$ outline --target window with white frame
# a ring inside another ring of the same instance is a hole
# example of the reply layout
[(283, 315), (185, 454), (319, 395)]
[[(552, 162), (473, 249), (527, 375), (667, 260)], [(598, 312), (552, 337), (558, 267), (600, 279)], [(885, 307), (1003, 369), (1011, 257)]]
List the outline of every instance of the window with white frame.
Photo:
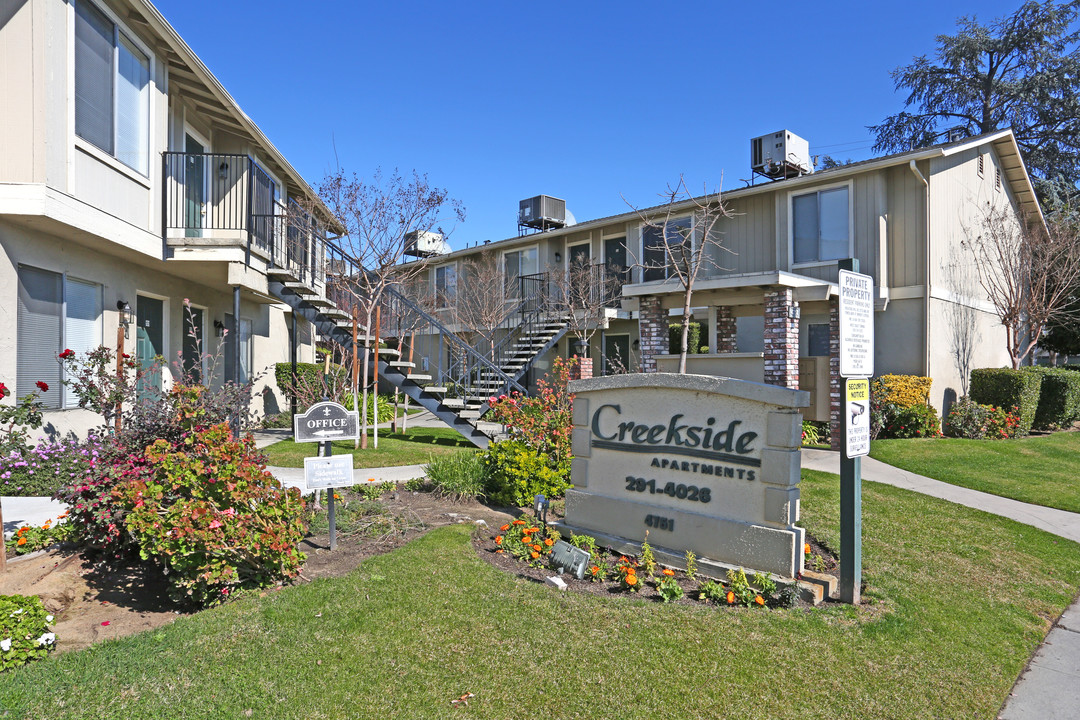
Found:
[(440, 309), (447, 308), (452, 306), (456, 297), (457, 291), (457, 273), (455, 265), (445, 265), (435, 268), (435, 283), (436, 305)]
[[(16, 397), (20, 399), (36, 391), (47, 408), (76, 408), (79, 402), (72, 392), (64, 387), (62, 369), (56, 356), (68, 349), (80, 355), (96, 348), (102, 344), (102, 285), (27, 266), (18, 267), (16, 377)], [(40, 381), (49, 389), (43, 390)]]
[(85, 0), (79, 0), (75, 6), (75, 129), (77, 135), (136, 171), (149, 176), (150, 99), (150, 58), (124, 31), (96, 6)]
[(794, 264), (829, 261), (848, 258), (851, 254), (850, 207), (850, 189), (847, 185), (793, 196), (791, 201), (793, 258)]
[(525, 276), (538, 274), (538, 250), (536, 246), (519, 250), (506, 252), (504, 256), (504, 275), (508, 297), (516, 298), (521, 296), (519, 279)]
[(688, 249), (692, 239), (692, 223), (690, 217), (671, 219), (663, 225), (645, 225), (642, 230), (642, 255), (643, 261), (642, 282), (666, 279), (673, 274), (673, 262), (680, 259), (684, 249)]

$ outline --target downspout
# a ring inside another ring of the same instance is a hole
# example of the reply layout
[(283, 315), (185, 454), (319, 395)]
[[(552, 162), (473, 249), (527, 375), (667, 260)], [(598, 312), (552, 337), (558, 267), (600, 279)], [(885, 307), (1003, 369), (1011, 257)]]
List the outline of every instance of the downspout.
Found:
[(924, 187), (925, 223), (925, 233), (926, 239), (925, 243), (924, 294), (924, 330), (923, 334), (924, 354), (924, 376), (929, 377), (930, 373), (930, 345), (929, 341), (930, 331), (930, 246), (931, 240), (930, 229), (929, 186), (927, 180), (922, 174), (917, 167), (916, 161), (914, 159), (909, 162), (909, 166), (914, 175), (920, 180)]

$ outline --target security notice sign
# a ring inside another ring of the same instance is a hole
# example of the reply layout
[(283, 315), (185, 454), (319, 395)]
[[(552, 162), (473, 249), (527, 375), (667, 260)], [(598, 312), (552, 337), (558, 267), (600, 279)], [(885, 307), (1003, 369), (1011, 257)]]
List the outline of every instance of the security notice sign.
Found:
[(839, 270), (839, 337), (840, 371), (841, 377), (869, 377), (874, 375), (874, 317), (873, 281), (870, 276), (844, 270)]
[(868, 455), (870, 444), (870, 435), (869, 380), (865, 378), (852, 378), (845, 381), (845, 390), (847, 419), (846, 428), (846, 456), (850, 458)]

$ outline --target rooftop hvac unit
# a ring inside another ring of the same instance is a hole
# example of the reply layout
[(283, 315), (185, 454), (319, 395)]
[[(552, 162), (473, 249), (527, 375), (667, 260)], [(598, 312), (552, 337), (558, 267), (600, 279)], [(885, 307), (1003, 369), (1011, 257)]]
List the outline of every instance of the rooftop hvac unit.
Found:
[(406, 234), (406, 243), (404, 254), (415, 257), (424, 258), (451, 253), (451, 248), (440, 233), (428, 231), (413, 231)]
[(753, 171), (774, 179), (782, 179), (812, 173), (813, 167), (810, 156), (808, 141), (786, 130), (784, 130), (751, 139), (751, 166)]
[(518, 227), (526, 227), (544, 230), (565, 227), (567, 218), (566, 205), (564, 200), (545, 195), (540, 195), (535, 197), (519, 201)]

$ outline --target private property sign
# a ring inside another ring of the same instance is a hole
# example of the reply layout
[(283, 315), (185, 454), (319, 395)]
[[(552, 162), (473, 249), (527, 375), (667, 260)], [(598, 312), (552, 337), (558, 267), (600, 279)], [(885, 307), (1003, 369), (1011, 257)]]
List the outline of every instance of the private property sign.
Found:
[(797, 408), (808, 406), (808, 392), (712, 376), (651, 373), (594, 378), (570, 383), (574, 398), (572, 487), (566, 494), (565, 530), (592, 535), (609, 543), (640, 543), (647, 537), (653, 548), (680, 558), (691, 549), (702, 559), (793, 577), (802, 569), (803, 530), (797, 526), (799, 502), (801, 418)]
[(869, 377), (874, 375), (874, 305), (873, 280), (871, 276), (840, 269), (838, 282), (839, 286), (839, 335), (840, 373), (841, 377)]
[(324, 401), (312, 405), (307, 412), (294, 416), (294, 442), (323, 442), (349, 439), (354, 440), (359, 438), (359, 416), (357, 412), (347, 410), (344, 406), (334, 402)]

